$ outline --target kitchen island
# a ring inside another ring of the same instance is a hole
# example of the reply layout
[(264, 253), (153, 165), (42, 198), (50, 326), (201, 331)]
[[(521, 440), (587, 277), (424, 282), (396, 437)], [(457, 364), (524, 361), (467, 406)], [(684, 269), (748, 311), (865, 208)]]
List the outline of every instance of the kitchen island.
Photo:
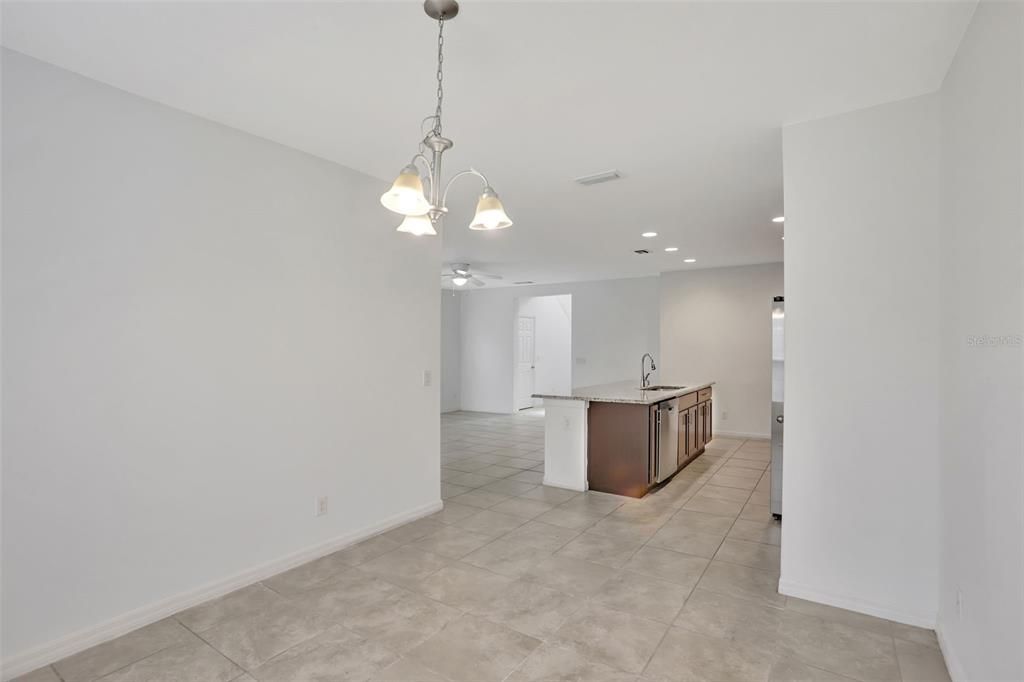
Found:
[(567, 395), (534, 394), (538, 398), (542, 398), (545, 410), (545, 463), (544, 484), (576, 490), (594, 490), (641, 498), (651, 489), (665, 482), (704, 451), (704, 446), (712, 437), (712, 382), (667, 382), (641, 389), (634, 380), (577, 388)]

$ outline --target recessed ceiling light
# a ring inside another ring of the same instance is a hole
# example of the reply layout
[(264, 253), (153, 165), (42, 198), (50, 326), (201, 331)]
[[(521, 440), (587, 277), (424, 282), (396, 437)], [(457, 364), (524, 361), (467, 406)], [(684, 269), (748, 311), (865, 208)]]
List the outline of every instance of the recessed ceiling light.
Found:
[(692, 258), (686, 258), (688, 259), (684, 259), (684, 263), (695, 263), (696, 261), (696, 259)]
[(676, 252), (679, 250), (678, 247), (666, 247), (664, 250), (667, 252)]
[(659, 234), (656, 232), (645, 232), (640, 235), (645, 238), (653, 238), (657, 236)]
[(785, 217), (783, 216), (779, 216), (772, 219), (773, 224), (774, 223), (783, 223), (785, 219)]

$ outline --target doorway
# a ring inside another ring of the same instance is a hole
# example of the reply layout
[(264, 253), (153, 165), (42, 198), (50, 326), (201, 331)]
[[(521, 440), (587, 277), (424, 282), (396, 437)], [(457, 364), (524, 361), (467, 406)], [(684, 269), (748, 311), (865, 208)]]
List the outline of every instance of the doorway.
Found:
[(532, 397), (534, 393), (553, 394), (569, 394), (572, 389), (572, 298), (569, 294), (520, 298), (517, 302), (514, 348), (515, 352), (514, 362), (513, 403), (515, 412), (541, 405), (542, 400)]
[(518, 322), (516, 383), (517, 387), (516, 410), (528, 409), (533, 406), (532, 395), (535, 391), (536, 356), (535, 339), (535, 328), (536, 318), (532, 316), (519, 315)]

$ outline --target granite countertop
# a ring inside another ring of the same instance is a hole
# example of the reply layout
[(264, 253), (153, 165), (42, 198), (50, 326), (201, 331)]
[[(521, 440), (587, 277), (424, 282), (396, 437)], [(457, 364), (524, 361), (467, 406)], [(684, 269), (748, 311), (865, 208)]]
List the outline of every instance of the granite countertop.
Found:
[(685, 388), (674, 390), (648, 391), (639, 389), (639, 381), (626, 381), (576, 388), (568, 395), (535, 394), (531, 397), (540, 398), (638, 404), (652, 404), (665, 400), (685, 395), (710, 386), (716, 382), (705, 382), (701, 383), (664, 380), (650, 382), (654, 385), (662, 385), (681, 386)]

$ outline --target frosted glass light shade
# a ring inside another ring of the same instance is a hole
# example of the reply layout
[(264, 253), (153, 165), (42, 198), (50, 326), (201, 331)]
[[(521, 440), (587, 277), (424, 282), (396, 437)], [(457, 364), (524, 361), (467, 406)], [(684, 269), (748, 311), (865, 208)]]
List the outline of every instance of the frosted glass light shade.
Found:
[(437, 234), (429, 217), (422, 215), (413, 215), (411, 216), (406, 216), (402, 223), (398, 226), (397, 231), (412, 234), (418, 236), (426, 236), (424, 235), (434, 236)]
[(506, 213), (500, 200), (492, 188), (487, 187), (479, 199), (475, 215), (469, 227), (473, 230), (496, 230), (506, 228), (513, 224), (511, 220)]
[(463, 276), (457, 276), (452, 279), (452, 283), (456, 286), (463, 286), (469, 282), (468, 278)]
[(424, 195), (422, 181), (416, 166), (410, 165), (404, 168), (394, 182), (391, 188), (381, 196), (380, 200), (383, 206), (396, 213), (408, 216), (423, 216), (430, 210), (430, 205)]

